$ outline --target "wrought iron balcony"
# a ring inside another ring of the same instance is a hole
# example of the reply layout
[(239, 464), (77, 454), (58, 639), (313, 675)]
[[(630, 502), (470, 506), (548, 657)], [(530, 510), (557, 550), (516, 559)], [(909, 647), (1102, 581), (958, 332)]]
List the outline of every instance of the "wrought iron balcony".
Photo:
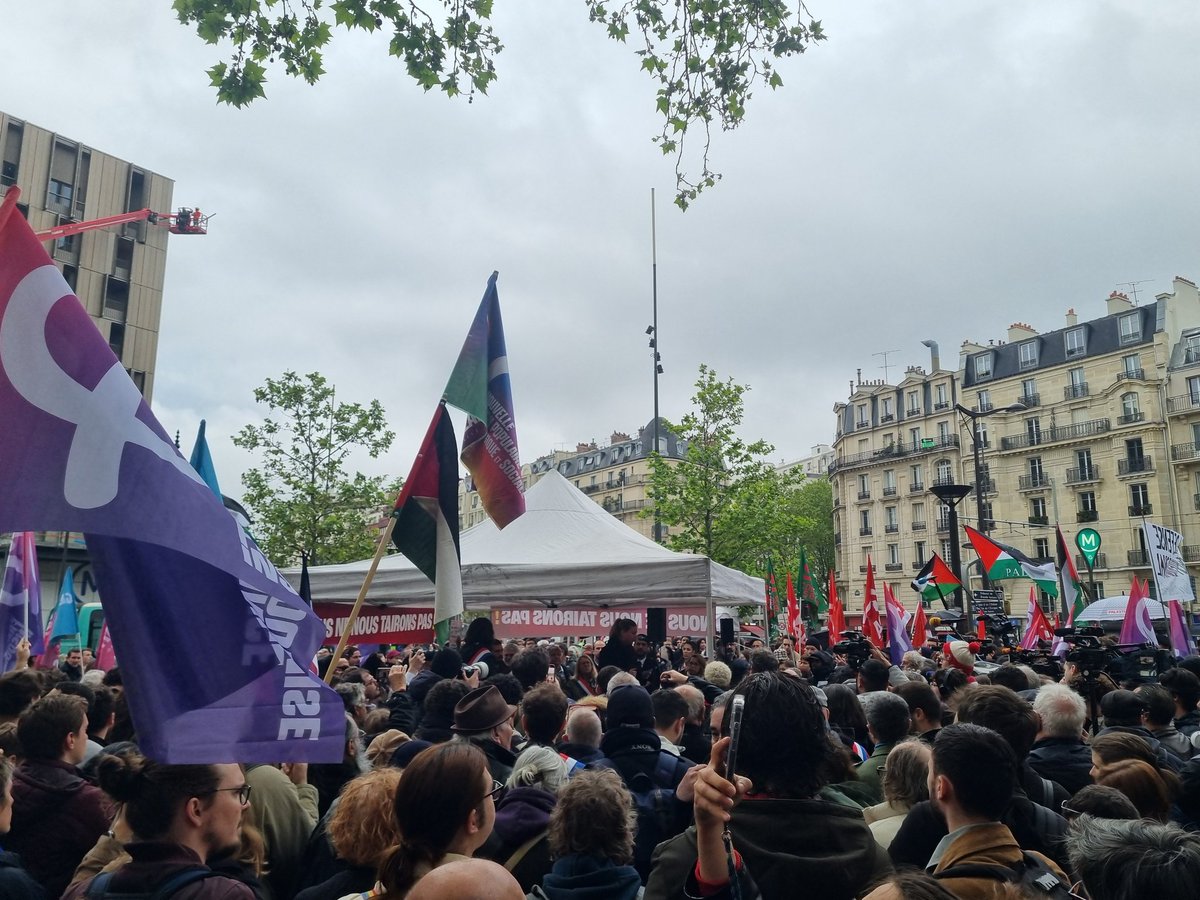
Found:
[(922, 521), (914, 521), (911, 525), (911, 530), (916, 531), (922, 531), (926, 530), (926, 522)]
[[(1106, 569), (1108, 566), (1106, 552), (1102, 551), (1096, 554), (1093, 567), (1095, 569)], [(1077, 571), (1085, 571), (1087, 567), (1085, 558), (1081, 555), (1075, 555), (1075, 564)]]
[(885, 570), (891, 572), (895, 572), (902, 571), (903, 567), (902, 563), (896, 562), (898, 563), (887, 563), (885, 566)]
[(1099, 468), (1095, 465), (1088, 467), (1084, 467), (1070, 468), (1066, 470), (1066, 484), (1080, 484), (1100, 481)]
[(898, 490), (896, 486), (892, 485), (893, 486), (885, 486), (882, 493), (884, 497), (893, 497), (897, 495)]
[(1048, 524), (1048, 516), (1044, 515), (1030, 515), (1027, 521), (1031, 524), (1044, 526)]
[(1022, 396), (1018, 400), (1028, 408), (1040, 406), (1040, 396), (1037, 392), (1020, 395)]
[(921, 482), (915, 482), (909, 485), (909, 493), (920, 493), (925, 491), (925, 485)]
[(1194, 443), (1174, 444), (1171, 447), (1171, 452), (1172, 460), (1177, 462), (1186, 461), (1191, 461), (1200, 459), (1200, 445)]
[(1138, 567), (1148, 567), (1149, 563), (1149, 555), (1147, 551), (1143, 550), (1127, 550), (1128, 565)]
[(924, 454), (961, 446), (959, 435), (948, 435), (944, 437), (922, 439), (915, 442), (899, 442), (877, 450), (847, 455), (836, 459), (830, 464), (829, 473), (833, 474), (836, 470), (875, 463), (882, 460), (918, 454)]
[(950, 524), (948, 518), (946, 519), (939, 518), (936, 522), (936, 529), (938, 533), (948, 533)]
[(1078, 440), (1106, 433), (1112, 428), (1109, 419), (1098, 419), (1075, 424), (1040, 430), (1037, 432), (1001, 438), (1001, 450), (1007, 451), (1023, 449), (1028, 447), (1063, 441)]
[(1030, 490), (1038, 490), (1048, 487), (1049, 480), (1045, 473), (1032, 474), (1019, 476), (1018, 483), (1019, 490), (1025, 491)]
[(1128, 507), (1128, 512), (1131, 517), (1137, 517), (1148, 516), (1152, 514), (1153, 508), (1151, 503), (1147, 503), (1143, 505), (1132, 505)]
[(1168, 398), (1167, 403), (1167, 412), (1170, 414), (1180, 414), (1196, 410), (1200, 410), (1200, 393), (1189, 393), (1184, 395)]
[(862, 501), (866, 501), (871, 499), (871, 494), (869, 490), (865, 491), (859, 491), (857, 495), (857, 500), (861, 502)]
[(885, 533), (891, 534), (899, 532), (899, 523), (890, 523), (885, 525)]
[(1129, 413), (1120, 416), (1118, 419), (1118, 424), (1124, 425), (1131, 424), (1143, 421), (1145, 418), (1145, 413), (1141, 411)]
[(869, 525), (865, 527), (860, 527), (859, 532), (860, 536), (868, 536), (872, 535), (872, 529)]
[(1139, 458), (1118, 460), (1118, 475), (1121, 476), (1149, 472), (1153, 472), (1153, 461), (1152, 457), (1147, 456)]
[(934, 408), (936, 410), (948, 409), (951, 405), (949, 401), (939, 401), (935, 403)]
[(1085, 509), (1077, 511), (1077, 522), (1081, 523), (1098, 521), (1099, 517), (1097, 510), (1091, 510)]
[(1125, 370), (1117, 374), (1116, 378), (1118, 381), (1123, 380), (1144, 380), (1145, 378), (1144, 370), (1140, 367), (1135, 369)]
[(1200, 561), (1200, 546), (1194, 545), (1184, 545), (1182, 548), (1182, 557), (1187, 562), (1195, 562)]
[(1069, 400), (1084, 398), (1088, 396), (1089, 392), (1087, 382), (1068, 385), (1064, 389), (1064, 399)]

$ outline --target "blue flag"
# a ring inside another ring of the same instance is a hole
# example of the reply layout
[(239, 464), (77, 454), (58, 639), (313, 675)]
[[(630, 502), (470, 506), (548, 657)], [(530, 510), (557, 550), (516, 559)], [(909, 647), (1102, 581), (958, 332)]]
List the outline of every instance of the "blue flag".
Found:
[(0, 597), (0, 672), (10, 671), (16, 663), (16, 648), (21, 639), (28, 637), (33, 655), (41, 655), (44, 650), (36, 547), (33, 532), (20, 532), (13, 534), (6, 563)]
[(206, 485), (211, 489), (219, 501), (223, 498), (218, 482), (212, 457), (205, 437), (206, 422), (202, 419), (199, 426), (198, 432), (189, 461), (191, 466), (200, 476)]
[(307, 607), (176, 448), (15, 207), (17, 192), (12, 186), (0, 203), (0, 420), (17, 440), (0, 441), (0, 530), (72, 530), (85, 534), (113, 641), (122, 650), (121, 669), (140, 748), (147, 756), (171, 764), (228, 762), (257, 763), (342, 761), (345, 742), (345, 712), (340, 697), (317, 677), (311, 663), (326, 634), (322, 621)]
[(79, 632), (77, 609), (77, 599), (73, 586), (73, 570), (67, 568), (61, 587), (58, 604), (55, 611), (53, 627), (50, 636), (50, 640), (54, 641), (64, 637), (75, 637)]

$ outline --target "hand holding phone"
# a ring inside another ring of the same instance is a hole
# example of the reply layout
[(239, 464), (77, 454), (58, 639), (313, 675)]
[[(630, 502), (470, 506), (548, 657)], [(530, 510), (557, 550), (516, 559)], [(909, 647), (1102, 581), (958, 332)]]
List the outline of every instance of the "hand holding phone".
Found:
[(735, 695), (730, 702), (726, 714), (729, 720), (725, 728), (730, 738), (729, 748), (725, 759), (724, 776), (727, 780), (736, 785), (735, 776), (738, 750), (745, 705), (745, 697), (741, 695)]

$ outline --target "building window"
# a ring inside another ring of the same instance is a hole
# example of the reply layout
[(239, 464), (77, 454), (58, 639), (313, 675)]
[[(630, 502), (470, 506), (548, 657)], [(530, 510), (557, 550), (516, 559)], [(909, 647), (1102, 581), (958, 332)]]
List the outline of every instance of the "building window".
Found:
[(951, 558), (951, 541), (947, 539), (941, 539), (940, 554), (944, 561), (949, 561)]
[(1140, 358), (1140, 354), (1132, 354), (1123, 357), (1123, 371), (1126, 378), (1142, 378), (1142, 372)]
[(863, 535), (871, 534), (870, 510), (860, 510), (860, 533)]
[(1083, 327), (1078, 327), (1070, 330), (1066, 331), (1064, 336), (1065, 346), (1066, 358), (1070, 359), (1079, 357), (1086, 354), (1086, 345), (1085, 332)]
[(1097, 512), (1095, 492), (1089, 491), (1085, 492), (1081, 492), (1078, 496), (1079, 510), (1083, 512)]
[(869, 423), (866, 404), (857, 404), (857, 427), (867, 427)]
[(947, 392), (946, 384), (937, 384), (935, 390), (936, 402), (939, 408), (943, 408), (948, 405)]
[(898, 523), (897, 508), (893, 506), (885, 507), (886, 523), (889, 529), (898, 527)]
[(918, 487), (923, 484), (922, 471), (921, 465), (914, 465), (910, 467), (911, 479), (911, 483), (913, 487)]
[(1034, 368), (1038, 365), (1038, 353), (1037, 340), (1025, 342), (1019, 345), (1018, 349), (1019, 355), (1019, 369), (1024, 370)]
[(894, 494), (896, 490), (896, 482), (894, 470), (884, 470), (883, 475), (883, 486), (885, 494), (886, 495), (890, 493)]
[(1050, 557), (1049, 538), (1041, 537), (1033, 539), (1033, 554), (1035, 558), (1045, 559)]
[(990, 392), (987, 390), (980, 390), (977, 395), (977, 411), (987, 411), (992, 409), (992, 403), (990, 397)]
[(882, 399), (882, 414), (881, 421), (887, 422), (894, 420), (893, 401), (889, 396)]
[(859, 497), (862, 498), (869, 497), (869, 476), (862, 474), (858, 475), (858, 487)]
[(1200, 376), (1192, 376), (1187, 379), (1188, 394), (1190, 405), (1195, 406), (1200, 405)]
[(1022, 392), (1021, 401), (1029, 405), (1037, 405), (1037, 393), (1036, 380), (1032, 378), (1022, 380)]
[(1131, 508), (1130, 515), (1142, 515), (1148, 513), (1150, 507), (1148, 490), (1148, 486), (1144, 483), (1130, 485)]
[(1041, 457), (1029, 457), (1028, 462), (1031, 485), (1035, 487), (1044, 485), (1045, 481), (1045, 476)]
[(1040, 419), (1036, 417), (1025, 420), (1026, 434), (1028, 442), (1031, 446), (1040, 444)]
[(919, 525), (924, 526), (924, 504), (913, 504), (911, 511), (911, 517), (914, 526)]
[(936, 462), (936, 479), (939, 484), (948, 484), (952, 482), (952, 471), (951, 462), (947, 459), (943, 459)]
[(908, 429), (910, 441), (914, 450), (919, 448), (921, 437), (921, 429), (918, 427)]
[(77, 287), (78, 269), (76, 265), (64, 264), (62, 272), (63, 277), (73, 293), (77, 292)]
[(125, 324), (118, 322), (110, 322), (109, 343), (110, 348), (116, 356), (118, 360), (122, 359), (125, 336)]
[(914, 546), (915, 562), (922, 563), (927, 559), (927, 546), (925, 541), (917, 541)]
[(1140, 419), (1140, 415), (1139, 398), (1137, 392), (1130, 392), (1122, 395), (1121, 400), (1123, 421), (1127, 423), (1136, 421)]
[(989, 447), (989, 441), (986, 420), (979, 419), (974, 422), (976, 437), (980, 447), (986, 448)]
[(989, 352), (974, 356), (975, 375), (976, 379), (983, 379), (990, 378), (992, 374), (992, 354)]
[(1120, 343), (1126, 344), (1138, 341), (1141, 336), (1141, 314), (1135, 312), (1120, 317), (1119, 321)]
[(1030, 502), (1030, 521), (1040, 522), (1044, 524), (1047, 519), (1046, 506), (1046, 501), (1044, 497), (1033, 497)]
[(1187, 335), (1184, 340), (1185, 345), (1184, 364), (1190, 364), (1200, 362), (1200, 333)]
[(888, 544), (888, 557), (889, 565), (896, 566), (900, 566), (901, 564), (899, 546), (898, 544)]
[(950, 438), (950, 424), (947, 422), (939, 422), (937, 427), (938, 439), (940, 443), (944, 444), (948, 442)]
[(907, 411), (909, 415), (916, 415), (920, 413), (919, 393), (916, 391), (909, 391), (907, 397)]

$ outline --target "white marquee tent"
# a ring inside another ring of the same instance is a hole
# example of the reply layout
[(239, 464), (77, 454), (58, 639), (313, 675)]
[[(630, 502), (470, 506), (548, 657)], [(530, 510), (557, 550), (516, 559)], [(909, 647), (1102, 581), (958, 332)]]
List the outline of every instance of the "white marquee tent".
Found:
[[(618, 521), (553, 469), (526, 492), (527, 512), (501, 531), (489, 519), (463, 533), (460, 539), (464, 604), (469, 609), (544, 606), (618, 607), (623, 606), (691, 606), (763, 604), (764, 580), (716, 563), (706, 557), (670, 551)], [(393, 553), (381, 561), (366, 602), (386, 606), (433, 606), (433, 585), (404, 555)], [(309, 569), (313, 602), (354, 602), (371, 561), (351, 563)], [(293, 585), (299, 585), (299, 568), (283, 572)]]

